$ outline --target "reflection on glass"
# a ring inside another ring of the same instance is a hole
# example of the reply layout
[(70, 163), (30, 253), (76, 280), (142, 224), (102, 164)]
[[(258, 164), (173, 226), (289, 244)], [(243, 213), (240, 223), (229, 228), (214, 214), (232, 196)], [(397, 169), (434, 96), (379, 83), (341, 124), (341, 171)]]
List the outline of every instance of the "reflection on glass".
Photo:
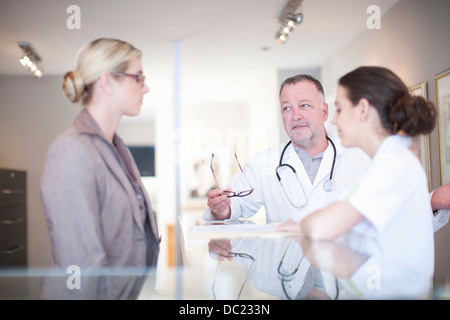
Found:
[[(282, 299), (417, 299), (430, 298), (432, 287), (432, 282), (426, 279), (420, 279), (419, 275), (406, 271), (398, 262), (399, 257), (392, 257), (383, 252), (382, 248), (374, 239), (360, 234), (350, 233), (334, 241), (316, 242), (302, 237), (294, 238), (243, 238), (228, 240), (232, 246), (232, 252), (240, 252), (233, 256), (232, 262), (226, 262), (240, 264), (246, 270), (246, 281), (255, 289)], [(221, 275), (216, 268), (215, 281)], [(238, 296), (241, 296), (242, 289)]]

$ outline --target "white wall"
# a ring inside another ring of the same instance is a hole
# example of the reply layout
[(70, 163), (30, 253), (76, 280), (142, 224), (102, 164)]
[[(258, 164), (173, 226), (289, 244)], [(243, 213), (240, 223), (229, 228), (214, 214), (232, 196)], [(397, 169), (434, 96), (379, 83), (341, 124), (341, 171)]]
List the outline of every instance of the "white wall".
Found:
[[(433, 0), (429, 1), (415, 0), (402, 0), (395, 4), (381, 19), (381, 30), (366, 30), (352, 42), (322, 65), (322, 81), (330, 107), (330, 121), (334, 113), (334, 98), (339, 77), (361, 65), (380, 65), (391, 69), (404, 81), (407, 86), (412, 86), (426, 80), (428, 86), (428, 98), (436, 104), (434, 76), (450, 68), (450, 20), (448, 16), (450, 9), (450, 2), (446, 0)], [(450, 258), (448, 247), (450, 240), (450, 226), (446, 226), (435, 234), (436, 246), (436, 258), (435, 279), (437, 283), (450, 279)], [(437, 127), (430, 137), (430, 144), (432, 179), (433, 188), (439, 187), (440, 183), (439, 152)]]
[(234, 173), (239, 170), (234, 157), (235, 151), (242, 166), (252, 156), (263, 149), (278, 144), (278, 125), (277, 121), (278, 105), (276, 89), (277, 85), (276, 70), (236, 70), (236, 74), (212, 74), (206, 78), (193, 75), (182, 77), (184, 85), (181, 94), (181, 127), (182, 133), (181, 154), (183, 201), (188, 201), (190, 196), (190, 188), (193, 176), (194, 164), (198, 165), (203, 173), (202, 183), (212, 186), (214, 183), (210, 169), (211, 153), (215, 154), (214, 164), (216, 168), (219, 182), (222, 186), (228, 183)]

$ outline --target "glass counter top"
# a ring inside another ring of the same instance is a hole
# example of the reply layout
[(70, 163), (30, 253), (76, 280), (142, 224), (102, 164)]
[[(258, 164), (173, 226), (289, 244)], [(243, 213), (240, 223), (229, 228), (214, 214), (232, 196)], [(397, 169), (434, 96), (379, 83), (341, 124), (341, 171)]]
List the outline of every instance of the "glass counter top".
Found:
[[(181, 221), (181, 253), (182, 263), (179, 267), (135, 268), (113, 268), (89, 269), (72, 266), (64, 270), (51, 269), (0, 269), (0, 300), (17, 299), (59, 299), (66, 300), (75, 299), (188, 300), (313, 300), (396, 299), (435, 299), (440, 298), (433, 289), (432, 279), (421, 279), (418, 275), (405, 272), (387, 259), (372, 239), (356, 234), (348, 234), (331, 242), (315, 242), (297, 235), (275, 231), (275, 226), (253, 223), (248, 221), (229, 224), (216, 223), (199, 225), (192, 221)], [(220, 252), (220, 248), (226, 248), (227, 256)]]

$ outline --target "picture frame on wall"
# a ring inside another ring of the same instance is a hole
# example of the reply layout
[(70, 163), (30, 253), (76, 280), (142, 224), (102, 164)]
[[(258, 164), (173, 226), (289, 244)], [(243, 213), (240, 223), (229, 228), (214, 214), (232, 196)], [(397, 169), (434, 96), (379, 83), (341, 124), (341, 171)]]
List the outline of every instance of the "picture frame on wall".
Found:
[(436, 99), (438, 115), (438, 122), (439, 144), (440, 158), (441, 186), (450, 182), (450, 69), (447, 70), (435, 76)]
[[(429, 190), (433, 189), (432, 188), (431, 179), (430, 151), (430, 139), (429, 135), (419, 135), (419, 136), (412, 138), (412, 143), (411, 147), (412, 151), (416, 153), (420, 159), (427, 176)], [(409, 92), (411, 96), (420, 96), (427, 100), (428, 100), (427, 91), (427, 83), (424, 81), (408, 88)]]

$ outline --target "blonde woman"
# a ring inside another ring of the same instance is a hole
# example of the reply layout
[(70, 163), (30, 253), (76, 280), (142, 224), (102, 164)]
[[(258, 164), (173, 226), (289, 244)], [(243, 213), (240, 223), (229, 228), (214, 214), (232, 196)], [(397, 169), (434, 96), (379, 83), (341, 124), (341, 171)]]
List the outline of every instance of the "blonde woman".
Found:
[(83, 108), (68, 129), (58, 136), (49, 148), (41, 182), (41, 192), (51, 242), (52, 264), (57, 267), (66, 268), (72, 265), (78, 266), (82, 273), (86, 268), (107, 267), (141, 267), (156, 266), (159, 250), (159, 238), (156, 220), (149, 198), (140, 178), (139, 172), (130, 152), (116, 132), (117, 127), (122, 116), (134, 116), (139, 114), (144, 96), (149, 90), (145, 82), (141, 60), (141, 51), (124, 41), (113, 39), (101, 38), (87, 44), (80, 50), (76, 69), (64, 75), (63, 89), (69, 101), (73, 103), (81, 102)]

